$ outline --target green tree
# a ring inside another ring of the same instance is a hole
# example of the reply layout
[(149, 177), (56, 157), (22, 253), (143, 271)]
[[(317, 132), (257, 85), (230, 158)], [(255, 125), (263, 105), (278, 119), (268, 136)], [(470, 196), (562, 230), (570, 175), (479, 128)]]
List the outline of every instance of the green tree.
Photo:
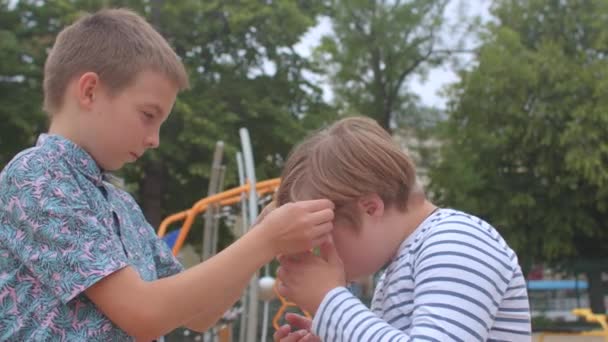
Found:
[(407, 79), (413, 75), (424, 73), (429, 66), (437, 65), (444, 61), (450, 52), (442, 48), (439, 32), (444, 24), (444, 10), (449, 0), (370, 1), (366, 0), (333, 1), (330, 13), (333, 33), (323, 38), (321, 45), (316, 53), (316, 57), (325, 68), (333, 87), (338, 105), (349, 113), (358, 113), (371, 116), (390, 131), (406, 107), (416, 103), (416, 97), (405, 87)]
[[(608, 103), (605, 94), (608, 89), (608, 29), (604, 24), (608, 11), (608, 1), (500, 0), (491, 9), (498, 21), (485, 26), (475, 68), (461, 71), (461, 81), (452, 88), (448, 120), (443, 128), (440, 158), (431, 171), (432, 191), (440, 203), (466, 209), (487, 218), (503, 232), (525, 262), (542, 261), (561, 263), (573, 260), (596, 260), (608, 255), (608, 231), (605, 226), (608, 216)], [(588, 274), (591, 284), (591, 301), (595, 311), (604, 311), (598, 268)]]
[(49, 45), (57, 31), (56, 25), (65, 18), (57, 17), (51, 25), (40, 23), (45, 21), (49, 22), (49, 16), (39, 16), (38, 9), (25, 2), (14, 3), (14, 1), (0, 0), (0, 150), (0, 168), (4, 167), (17, 151), (33, 144), (38, 134), (46, 129), (47, 120), (41, 108), (42, 98), (42, 69), (46, 54), (45, 50)]
[(149, 194), (161, 194), (163, 214), (188, 207), (196, 200), (205, 195), (213, 148), (217, 139), (226, 142), (226, 159), (228, 163), (227, 186), (236, 185), (236, 172), (235, 153), (240, 146), (238, 131), (240, 127), (247, 127), (252, 137), (259, 180), (278, 176), (280, 156), (285, 156), (293, 144), (303, 136), (309, 127), (316, 126), (331, 114), (330, 108), (323, 103), (320, 89), (303, 77), (304, 70), (314, 70), (314, 66), (296, 53), (293, 47), (304, 33), (315, 23), (315, 17), (323, 8), (320, 3), (307, 1), (297, 2), (284, 0), (267, 4), (256, 1), (202, 1), (162, 2), (158, 27), (183, 59), (190, 72), (191, 90), (181, 95), (173, 113), (163, 129), (161, 147), (128, 172), (128, 179), (139, 179), (139, 197), (144, 209), (153, 208), (146, 214), (150, 218), (157, 214), (158, 205), (147, 205), (160, 199)]

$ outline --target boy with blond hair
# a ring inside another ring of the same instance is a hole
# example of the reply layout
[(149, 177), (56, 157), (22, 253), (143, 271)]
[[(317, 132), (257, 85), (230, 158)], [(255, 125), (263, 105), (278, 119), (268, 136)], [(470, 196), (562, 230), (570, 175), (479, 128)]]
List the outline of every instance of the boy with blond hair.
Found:
[(326, 200), (306, 201), (272, 211), (252, 230), (213, 258), (185, 271), (146, 221), (139, 207), (129, 194), (107, 182), (104, 175), (140, 158), (145, 151), (159, 146), (159, 130), (171, 111), (178, 92), (188, 86), (187, 74), (178, 57), (163, 38), (139, 15), (125, 9), (109, 9), (82, 17), (59, 34), (46, 62), (44, 72), (44, 107), (51, 119), (49, 132), (40, 136), (36, 146), (17, 154), (0, 174), (0, 318), (0, 341), (105, 341), (150, 340), (161, 336), (182, 325), (198, 331), (206, 330), (215, 323), (228, 308), (235, 303), (255, 272), (278, 254), (308, 250), (323, 240), (332, 228), (333, 204)]
[[(305, 341), (508, 341), (530, 341), (530, 317), (525, 280), (514, 252), (491, 225), (472, 215), (452, 209), (438, 208), (426, 198), (416, 181), (414, 163), (398, 147), (387, 132), (369, 118), (354, 117), (344, 119), (311, 136), (293, 150), (286, 163), (277, 197), (278, 206), (297, 201), (328, 197), (336, 205), (332, 241), (321, 246), (321, 257), (310, 253), (281, 257), (279, 292), (315, 316), (313, 321), (291, 314), (286, 318), (291, 325), (302, 330), (291, 332), (292, 327), (285, 325), (275, 333), (275, 340), (284, 342)], [(348, 281), (374, 274), (387, 265), (377, 286), (370, 310), (345, 288)]]

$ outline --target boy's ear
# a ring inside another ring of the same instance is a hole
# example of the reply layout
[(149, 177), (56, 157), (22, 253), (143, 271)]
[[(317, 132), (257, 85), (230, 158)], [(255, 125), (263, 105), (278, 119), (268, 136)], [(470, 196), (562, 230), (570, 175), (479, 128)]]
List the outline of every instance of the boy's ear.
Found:
[(381, 197), (376, 194), (370, 194), (372, 195), (367, 195), (358, 200), (358, 205), (360, 210), (364, 213), (371, 216), (379, 217), (383, 215), (385, 207), (384, 206), (384, 202)]
[(96, 73), (92, 72), (86, 72), (79, 77), (77, 84), (77, 97), (79, 105), (84, 108), (90, 109), (96, 97), (99, 93), (100, 87), (99, 77)]

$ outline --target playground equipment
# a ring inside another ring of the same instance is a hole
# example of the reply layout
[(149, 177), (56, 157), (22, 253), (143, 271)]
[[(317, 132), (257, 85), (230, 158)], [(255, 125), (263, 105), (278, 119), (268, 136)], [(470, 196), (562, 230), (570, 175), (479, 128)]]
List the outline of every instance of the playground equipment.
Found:
[[(173, 255), (177, 255), (180, 251), (191, 228), (197, 215), (205, 212), (210, 205), (229, 206), (241, 201), (241, 195), (250, 191), (251, 187), (247, 182), (247, 184), (225, 191), (216, 194), (202, 199), (195, 203), (191, 208), (169, 216), (162, 221), (160, 227), (157, 232), (157, 235), (162, 238), (166, 235), (169, 226), (178, 222), (184, 221), (181, 228), (172, 233), (178, 232), (172, 248)], [(279, 184), (279, 179), (271, 179), (257, 184), (256, 191), (260, 194), (272, 193)]]
[[(287, 308), (292, 307), (298, 307), (295, 303), (288, 301), (282, 296), (279, 294), (277, 289), (277, 285), (275, 282), (273, 289), (277, 297), (281, 301), (281, 305), (278, 310), (273, 319), (273, 326), (277, 331), (280, 327), (280, 320), (282, 316), (286, 313)], [(308, 318), (311, 318), (311, 316), (308, 312), (304, 311), (303, 310), (304, 315)]]
[(586, 330), (577, 331), (567, 330), (544, 331), (539, 334), (538, 342), (543, 342), (546, 336), (589, 336), (603, 337), (606, 342), (608, 342), (608, 319), (606, 314), (594, 314), (589, 308), (580, 308), (571, 310), (573, 315), (584, 318), (588, 323), (595, 323), (599, 325), (600, 329)]
[[(172, 253), (177, 256), (182, 248), (197, 216), (205, 213), (205, 221), (203, 235), (201, 262), (216, 254), (220, 209), (240, 203), (241, 209), (241, 228), (240, 235), (245, 234), (258, 215), (258, 208), (260, 204), (260, 198), (274, 194), (281, 181), (277, 178), (256, 182), (254, 163), (249, 134), (246, 128), (241, 128), (240, 133), (242, 151), (236, 154), (240, 187), (222, 191), (225, 168), (222, 164), (223, 146), (221, 141), (216, 144), (207, 196), (193, 204), (191, 208), (169, 216), (162, 221), (157, 232), (158, 236), (162, 238), (172, 247)], [(269, 303), (277, 296), (281, 302), (281, 306), (272, 321), (274, 327), (278, 329), (280, 319), (288, 307), (297, 305), (286, 300), (278, 292), (276, 288), (277, 283), (271, 275), (269, 265), (264, 266), (264, 276), (258, 280), (257, 274), (253, 276), (241, 299), (240, 322), (240, 333), (237, 341), (244, 342), (258, 341), (258, 308), (259, 300), (263, 301), (263, 306), (261, 341), (267, 341), (269, 324)], [(231, 325), (227, 323), (223, 323), (212, 331), (203, 334), (203, 341), (212, 341), (229, 342), (233, 340)], [(179, 222), (183, 222), (180, 228), (170, 231), (168, 227)], [(309, 313), (303, 312), (309, 317)]]
[(269, 301), (275, 298), (276, 296), (274, 289), (275, 284), (275, 280), (273, 277), (269, 276), (265, 276), (259, 279), (259, 296), (261, 300), (265, 301)]

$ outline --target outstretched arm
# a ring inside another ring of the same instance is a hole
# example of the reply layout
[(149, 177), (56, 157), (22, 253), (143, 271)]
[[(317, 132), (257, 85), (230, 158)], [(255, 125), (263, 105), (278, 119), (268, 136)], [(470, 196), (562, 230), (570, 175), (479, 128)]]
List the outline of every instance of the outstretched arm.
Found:
[(257, 227), (215, 256), (200, 264), (176, 275), (151, 282), (144, 282), (133, 268), (127, 267), (113, 273), (86, 290), (87, 296), (116, 324), (132, 336), (144, 339), (152, 339), (165, 334), (197, 317), (197, 330), (205, 330), (214, 324), (228, 308), (235, 303), (255, 272), (278, 254), (308, 250), (325, 238), (332, 228), (333, 204), (326, 200), (316, 200), (289, 204), (275, 210)]
[[(199, 332), (204, 332), (210, 328), (208, 321), (208, 315), (205, 311), (197, 315), (186, 323), (185, 322), (184, 327)], [(276, 203), (273, 201), (266, 206), (258, 216), (252, 226), (255, 228), (258, 224), (262, 222), (266, 216), (276, 208)]]

